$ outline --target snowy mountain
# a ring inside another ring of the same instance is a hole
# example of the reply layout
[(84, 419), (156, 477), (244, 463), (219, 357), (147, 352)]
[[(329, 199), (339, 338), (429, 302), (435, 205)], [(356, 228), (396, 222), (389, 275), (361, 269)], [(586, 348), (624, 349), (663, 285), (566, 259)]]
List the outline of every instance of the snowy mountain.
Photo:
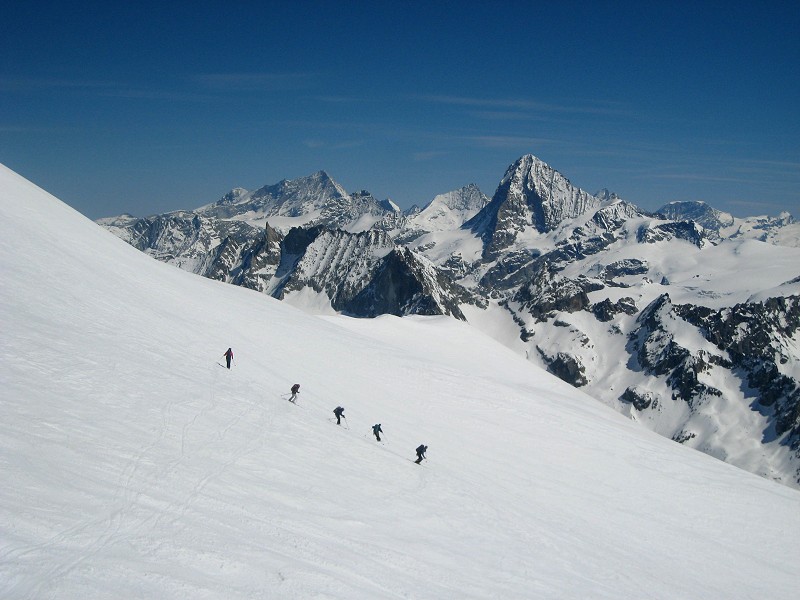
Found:
[(473, 217), (488, 204), (489, 200), (476, 185), (471, 184), (458, 190), (436, 196), (433, 200), (420, 211), (412, 216), (409, 220), (411, 227), (427, 232), (454, 230), (459, 228), (467, 221)]
[[(22, 178), (0, 166), (0, 260), (5, 282), (0, 291), (0, 377), (3, 383), (0, 460), (8, 484), (0, 487), (0, 591), (2, 598), (399, 598), (745, 598), (776, 596), (800, 584), (790, 559), (800, 528), (800, 494), (651, 434), (457, 319), (437, 317), (359, 319), (311, 316), (262, 294), (200, 278), (148, 259)], [(236, 352), (232, 371), (214, 363), (228, 345)], [(331, 423), (331, 409), (345, 405), (348, 429)], [(298, 407), (280, 397), (296, 382), (302, 383)], [(427, 462), (413, 465), (415, 446), (428, 444)], [(378, 445), (369, 428), (380, 421), (386, 440)]]
[(236, 188), (214, 203), (194, 210), (197, 215), (218, 219), (234, 219), (261, 226), (268, 220), (272, 226), (280, 230), (287, 230), (293, 226), (323, 224), (353, 231), (362, 231), (386, 214), (395, 211), (396, 206), (389, 201), (379, 201), (366, 191), (350, 194), (323, 170), (309, 176), (292, 180), (284, 180), (276, 184), (265, 186), (253, 192), (249, 192), (241, 188)]
[(722, 237), (729, 239), (754, 239), (779, 246), (800, 247), (800, 224), (787, 212), (781, 213), (778, 217), (762, 216), (741, 219), (715, 209), (700, 201), (694, 202), (672, 202), (656, 211), (670, 219), (692, 221), (707, 229), (719, 232)]
[[(800, 226), (789, 215), (737, 219), (699, 202), (674, 202), (651, 214), (605, 189), (593, 195), (572, 185), (561, 173), (529, 154), (510, 165), (490, 202), (474, 185), (438, 196), (424, 207), (402, 212), (362, 191), (349, 195), (324, 173), (263, 188), (257, 195), (234, 189), (221, 203), (234, 217), (211, 217), (206, 209), (139, 219), (124, 217), (100, 221), (115, 234), (158, 259), (208, 277), (255, 289), (316, 314), (380, 315), (441, 314), (463, 319), (557, 376), (665, 436), (762, 475), (794, 486), (800, 485), (800, 355), (796, 323), (790, 314), (800, 293)], [(306, 223), (290, 229), (272, 228), (275, 223)]]
[(525, 155), (509, 167), (490, 203), (477, 215), (467, 225), (484, 240), (484, 256), (494, 256), (512, 246), (520, 238), (535, 232), (546, 233), (553, 230), (565, 219), (574, 218), (600, 205), (600, 200), (573, 185), (559, 173), (533, 155)]
[(732, 215), (713, 208), (701, 201), (690, 202), (688, 201), (681, 201), (679, 202), (672, 202), (659, 209), (657, 213), (664, 215), (667, 219), (678, 221), (692, 221), (707, 229), (718, 230), (734, 225), (734, 219)]

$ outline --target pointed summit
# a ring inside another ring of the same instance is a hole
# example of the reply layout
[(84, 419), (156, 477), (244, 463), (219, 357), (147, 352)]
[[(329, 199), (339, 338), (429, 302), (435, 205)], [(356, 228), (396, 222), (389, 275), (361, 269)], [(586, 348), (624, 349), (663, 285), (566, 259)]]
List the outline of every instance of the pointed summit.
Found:
[(585, 191), (574, 186), (562, 175), (543, 161), (530, 154), (520, 158), (508, 168), (491, 201), (478, 215), (467, 224), (484, 239), (484, 255), (494, 254), (513, 244), (520, 233), (531, 228), (540, 233), (546, 233), (553, 230), (564, 220), (574, 218), (601, 205), (601, 200)]
[(599, 207), (600, 201), (590, 194), (572, 185), (569, 180), (543, 161), (530, 154), (522, 157), (508, 169), (494, 197), (513, 201), (523, 200), (531, 213), (531, 223), (540, 232), (544, 233), (552, 230), (563, 220), (576, 217), (591, 209)]

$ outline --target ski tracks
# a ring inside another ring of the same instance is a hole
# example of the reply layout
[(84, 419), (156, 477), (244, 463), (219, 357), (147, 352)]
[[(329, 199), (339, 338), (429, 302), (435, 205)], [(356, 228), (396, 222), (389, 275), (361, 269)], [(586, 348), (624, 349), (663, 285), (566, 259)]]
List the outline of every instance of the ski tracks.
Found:
[[(27, 574), (6, 590), (10, 597), (42, 597), (50, 585), (67, 577), (84, 563), (90, 561), (111, 545), (123, 543), (141, 544), (142, 540), (159, 540), (159, 530), (179, 523), (210, 484), (219, 478), (242, 458), (262, 446), (264, 432), (271, 424), (273, 411), (261, 410), (261, 418), (251, 419), (262, 405), (257, 402), (227, 397), (223, 408), (218, 400), (217, 377), (214, 373), (206, 402), (196, 403), (192, 399), (170, 400), (161, 406), (157, 420), (158, 426), (148, 442), (131, 453), (117, 479), (116, 489), (106, 505), (112, 508), (101, 515), (83, 519), (39, 543), (15, 549), (0, 555), (0, 564), (9, 565), (17, 562), (17, 574), (24, 570)], [(231, 442), (231, 433), (239, 430), (241, 434)]]

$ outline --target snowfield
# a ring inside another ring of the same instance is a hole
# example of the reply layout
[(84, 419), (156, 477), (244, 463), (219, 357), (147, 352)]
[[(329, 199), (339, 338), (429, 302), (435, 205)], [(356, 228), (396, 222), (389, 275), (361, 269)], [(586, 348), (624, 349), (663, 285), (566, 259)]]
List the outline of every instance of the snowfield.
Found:
[[(468, 325), (448, 317), (355, 319), (310, 315), (262, 294), (196, 276), (149, 258), (4, 167), (0, 166), (0, 359), (0, 474), (0, 598), (38, 598), (220, 598), (342, 599), (589, 598), (763, 598), (783, 596), (800, 585), (795, 546), (800, 535), (800, 494), (658, 436), (554, 377)], [(293, 382), (302, 384), (297, 407), (284, 400)], [(414, 465), (414, 447), (428, 444), (428, 461)], [(331, 410), (344, 405), (347, 427), (336, 427)], [(231, 345), (237, 362), (229, 372), (220, 355)], [(377, 444), (369, 428), (382, 422), (386, 441)]]

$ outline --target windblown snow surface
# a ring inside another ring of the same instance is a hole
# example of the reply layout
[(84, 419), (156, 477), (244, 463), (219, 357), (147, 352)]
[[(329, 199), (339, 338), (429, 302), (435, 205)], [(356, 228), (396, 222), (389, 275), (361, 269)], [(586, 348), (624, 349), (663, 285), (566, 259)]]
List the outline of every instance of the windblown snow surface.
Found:
[[(800, 494), (657, 436), (530, 364), (510, 350), (453, 318), (382, 318), (371, 320), (310, 316), (265, 295), (195, 276), (152, 260), (6, 168), (0, 166), (0, 254), (2, 261), (0, 364), (0, 598), (32, 598), (324, 598), (328, 599), (437, 598), (782, 598), (800, 585), (795, 549), (800, 532)], [(302, 384), (298, 407), (282, 399), (294, 382)], [(343, 404), (349, 428), (334, 425), (331, 410)], [(236, 363), (231, 371), (220, 366), (225, 348), (233, 347)], [(415, 446), (428, 444), (428, 461), (413, 464)], [(385, 432), (385, 443), (376, 443), (369, 428), (380, 421)]]

